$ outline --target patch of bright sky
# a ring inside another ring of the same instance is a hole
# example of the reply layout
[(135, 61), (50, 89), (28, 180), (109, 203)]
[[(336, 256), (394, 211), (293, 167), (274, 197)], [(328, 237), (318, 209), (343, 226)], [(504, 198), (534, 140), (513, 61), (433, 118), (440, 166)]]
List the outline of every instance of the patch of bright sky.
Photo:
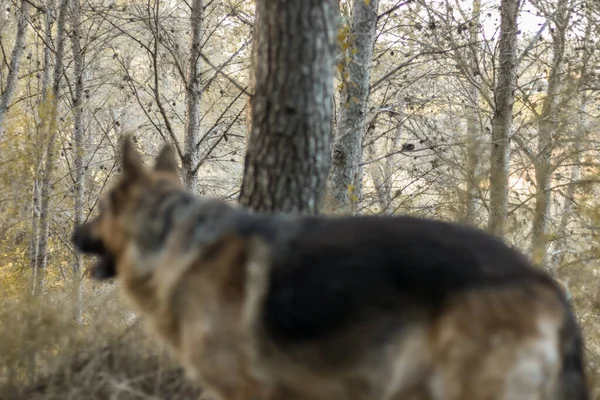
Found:
[[(487, 40), (499, 38), (498, 37), (500, 22), (500, 13), (499, 6), (500, 0), (484, 0), (482, 6), (482, 10), (481, 21), (483, 26), (484, 36)], [(526, 36), (537, 34), (537, 33), (546, 21), (544, 17), (538, 15), (538, 10), (528, 1), (524, 1), (521, 6), (521, 11), (518, 18), (518, 29)]]

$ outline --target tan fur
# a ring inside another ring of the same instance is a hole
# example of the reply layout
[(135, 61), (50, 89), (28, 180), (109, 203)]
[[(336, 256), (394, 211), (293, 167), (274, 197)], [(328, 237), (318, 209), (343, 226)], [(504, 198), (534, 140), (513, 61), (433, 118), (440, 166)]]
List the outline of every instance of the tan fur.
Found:
[[(332, 367), (322, 363), (324, 353), (333, 346), (353, 352), (353, 346), (376, 326), (359, 326), (336, 336), (330, 341), (319, 341), (282, 349), (273, 345), (260, 323), (262, 301), (266, 293), (273, 254), (266, 243), (256, 238), (244, 238), (233, 233), (222, 236), (205, 248), (183, 248), (185, 231), (174, 231), (160, 250), (147, 254), (127, 239), (128, 228), (136, 221), (127, 217), (128, 211), (115, 214), (108, 210), (90, 224), (90, 233), (104, 239), (109, 252), (117, 256), (118, 278), (125, 292), (146, 319), (156, 336), (166, 343), (184, 367), (189, 377), (199, 383), (216, 399), (229, 400), (285, 399), (352, 400), (548, 400), (556, 398), (554, 392), (561, 361), (558, 352), (558, 334), (564, 315), (556, 293), (543, 286), (468, 290), (445, 305), (440, 317), (403, 329), (391, 343), (369, 348), (359, 360), (346, 367)], [(145, 170), (131, 145), (124, 145), (124, 175), (109, 196), (117, 196), (121, 208), (134, 207), (144, 188), (160, 180), (176, 187), (182, 187), (167, 151), (160, 154), (155, 171)]]
[[(192, 378), (208, 387), (217, 387), (222, 399), (250, 399), (259, 391), (260, 381), (265, 393), (271, 393), (275, 387), (282, 387), (305, 399), (459, 400), (464, 399), (498, 400), (553, 399), (553, 385), (543, 386), (544, 382), (554, 382), (560, 366), (556, 335), (562, 316), (554, 295), (543, 288), (536, 288), (540, 296), (532, 299), (518, 290), (472, 291), (455, 300), (440, 319), (430, 326), (416, 327), (409, 333), (398, 338), (398, 343), (385, 349), (376, 349), (371, 360), (366, 360), (361, 369), (348, 371), (307, 370), (305, 366), (312, 366), (327, 343), (290, 350), (297, 356), (295, 364), (286, 362), (287, 356), (269, 352), (269, 343), (253, 335), (260, 295), (260, 288), (265, 286), (268, 257), (267, 249), (260, 249), (263, 255), (244, 258), (248, 243), (234, 237), (230, 237), (215, 245), (219, 251), (206, 262), (201, 259), (181, 269), (175, 260), (164, 260), (152, 282), (156, 287), (154, 301), (160, 288), (172, 296), (159, 295), (162, 303), (155, 305), (142, 284), (138, 286), (126, 275), (122, 280), (130, 296), (143, 309), (145, 304), (152, 304), (152, 312), (147, 316), (163, 339), (171, 345)], [(529, 374), (539, 374), (540, 384), (534, 387), (526, 387)], [(248, 269), (250, 286), (244, 288), (240, 279), (246, 277), (243, 272), (244, 264)]]
[(203, 254), (194, 259), (172, 257), (173, 252), (165, 251), (164, 258), (157, 260), (158, 268), (151, 277), (140, 276), (130, 267), (138, 255), (132, 250), (120, 266), (121, 282), (128, 296), (146, 318), (152, 330), (167, 344), (186, 369), (188, 376), (210, 391), (214, 391), (213, 396), (225, 399), (244, 399), (259, 391), (258, 383), (249, 376), (248, 361), (242, 346), (248, 341), (247, 334), (242, 328), (242, 304), (244, 296), (243, 268), (249, 262), (254, 262), (256, 257), (263, 257), (257, 252), (261, 249), (249, 249), (248, 242), (236, 237), (227, 237), (216, 243)]
[[(456, 299), (432, 328), (431, 335), (431, 347), (434, 359), (430, 382), (434, 397), (450, 400), (471, 398), (478, 399), (533, 399), (553, 399), (560, 365), (558, 350), (558, 333), (563, 317), (555, 294), (542, 287), (528, 287), (523, 289), (481, 290), (469, 292)], [(537, 385), (534, 376), (539, 378)], [(533, 291), (535, 295), (526, 292)]]

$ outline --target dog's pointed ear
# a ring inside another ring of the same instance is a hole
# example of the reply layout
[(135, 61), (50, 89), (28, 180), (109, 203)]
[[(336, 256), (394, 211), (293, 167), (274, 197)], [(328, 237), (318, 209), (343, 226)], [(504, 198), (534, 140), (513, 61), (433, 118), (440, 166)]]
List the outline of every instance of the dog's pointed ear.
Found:
[(178, 174), (178, 167), (173, 146), (167, 143), (163, 146), (158, 155), (155, 162), (154, 171), (160, 171), (174, 174)]
[(145, 169), (140, 155), (135, 148), (131, 135), (128, 135), (123, 138), (121, 146), (121, 160), (123, 175), (130, 179), (139, 179), (145, 175)]

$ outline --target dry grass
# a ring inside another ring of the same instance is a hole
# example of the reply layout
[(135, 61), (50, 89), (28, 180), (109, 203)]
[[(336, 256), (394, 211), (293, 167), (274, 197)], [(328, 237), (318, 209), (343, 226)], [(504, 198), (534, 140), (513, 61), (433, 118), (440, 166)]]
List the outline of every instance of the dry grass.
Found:
[(123, 304), (114, 287), (104, 287), (102, 291), (98, 291), (84, 302), (86, 311), (82, 325), (74, 323), (68, 299), (57, 294), (33, 298), (27, 295), (0, 303), (0, 400), (20, 400), (111, 399), (128, 400), (155, 399), (190, 400), (199, 398), (199, 390), (191, 385), (184, 377), (182, 370), (173, 362), (166, 352), (145, 334), (142, 324), (132, 319), (129, 308)]

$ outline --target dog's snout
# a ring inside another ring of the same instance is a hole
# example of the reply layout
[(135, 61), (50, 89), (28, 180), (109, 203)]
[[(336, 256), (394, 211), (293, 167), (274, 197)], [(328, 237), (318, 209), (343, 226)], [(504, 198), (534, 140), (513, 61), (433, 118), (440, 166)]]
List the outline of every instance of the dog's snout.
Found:
[(91, 233), (88, 225), (84, 224), (76, 228), (72, 236), (72, 241), (76, 248), (80, 251), (85, 253), (100, 254), (105, 252), (104, 246), (102, 242), (99, 238), (94, 237)]

